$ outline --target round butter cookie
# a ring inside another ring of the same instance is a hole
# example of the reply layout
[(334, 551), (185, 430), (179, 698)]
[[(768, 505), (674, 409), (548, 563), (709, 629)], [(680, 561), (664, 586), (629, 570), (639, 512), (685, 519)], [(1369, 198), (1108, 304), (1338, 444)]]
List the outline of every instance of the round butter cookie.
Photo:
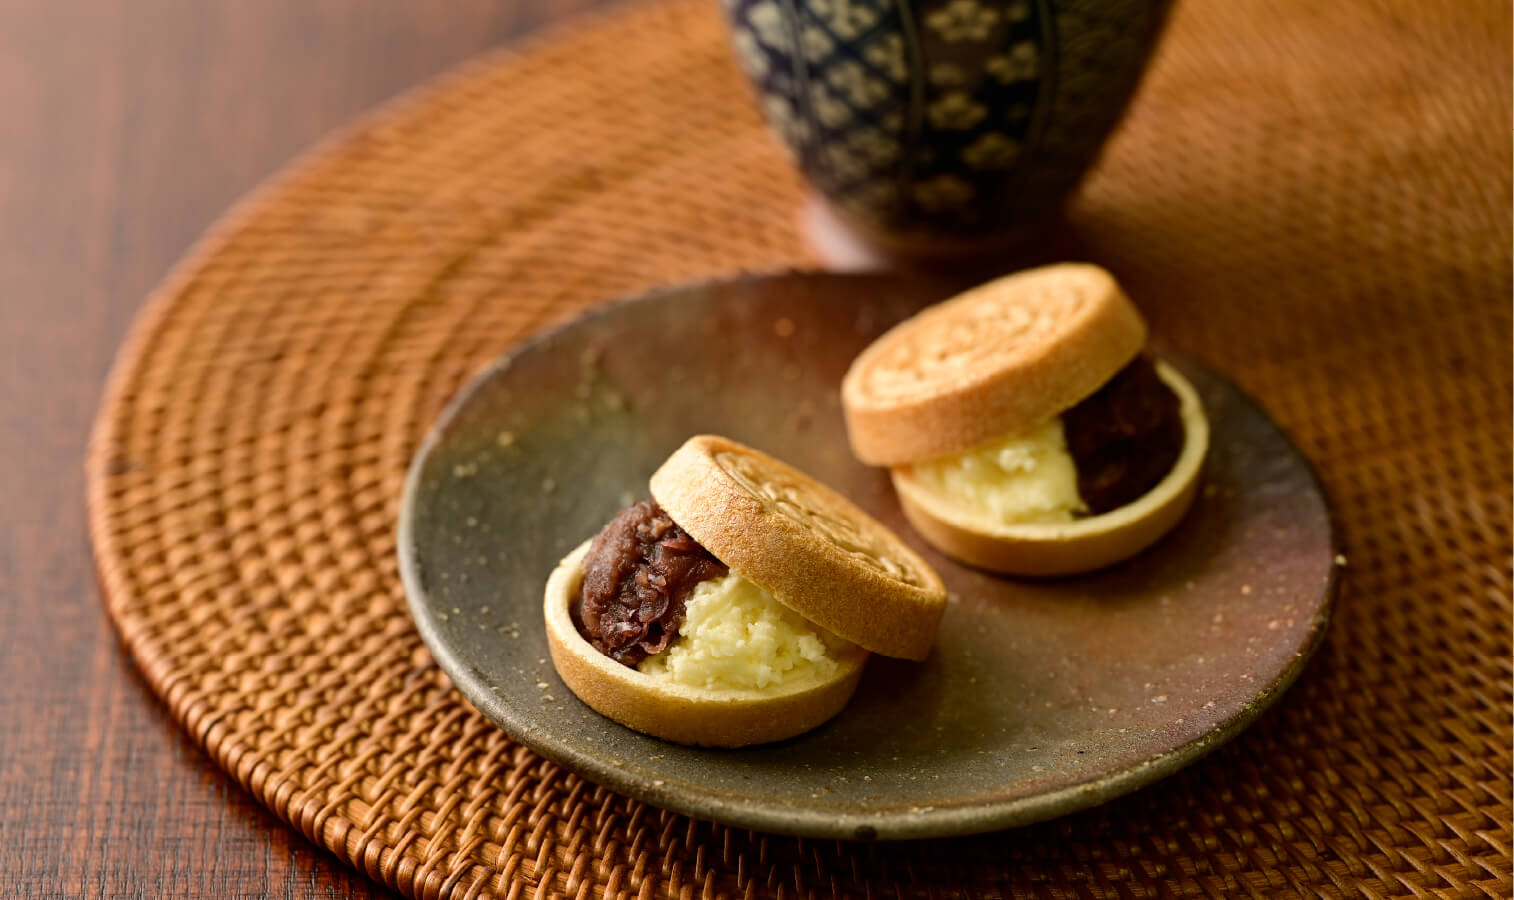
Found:
[(1066, 263), (1025, 271), (994, 280), (925, 310), (887, 331), (856, 358), (842, 381), (842, 396), (847, 432), (855, 455), (866, 464), (892, 466), (961, 452), (1000, 436), (1017, 432), (1056, 415), (1086, 398), (1137, 356), (1146, 340), (1146, 324), (1109, 272), (1092, 264)]
[(883, 655), (920, 660), (928, 655), (947, 602), (944, 586), (936, 572), (892, 532), (835, 491), (774, 458), (723, 437), (706, 435), (690, 438), (651, 476), (651, 494), (678, 524), (726, 565), (767, 589), (782, 604), (846, 640)]
[(547, 640), (553, 665), (568, 688), (596, 712), (635, 730), (679, 744), (732, 748), (781, 740), (809, 731), (836, 715), (853, 696), (869, 654), (857, 646), (837, 654), (838, 667), (832, 677), (785, 684), (762, 690), (709, 690), (657, 678), (617, 662), (596, 650), (576, 629), (570, 612), (583, 580), (583, 561), (592, 541), (586, 541), (560, 562), (547, 581), (544, 608)]
[[(622, 664), (594, 647), (574, 618), (588, 568), (601, 549), (588, 540), (562, 561), (548, 579), (544, 601), (546, 632), (553, 663), (564, 683), (592, 709), (635, 730), (680, 743), (729, 748), (779, 740), (810, 730), (840, 712), (855, 690), (870, 651), (920, 660), (928, 656), (946, 605), (946, 590), (935, 571), (891, 532), (834, 491), (770, 456), (725, 438), (705, 435), (689, 439), (651, 476), (651, 494), (667, 519), (642, 526), (653, 541), (693, 541), (730, 570), (726, 577), (745, 579), (766, 595), (761, 602), (795, 621), (794, 639), (818, 665), (809, 669), (788, 668), (784, 679), (723, 685), (707, 678), (686, 681)], [(692, 640), (686, 652), (744, 672), (773, 672), (778, 660), (756, 635), (774, 636), (777, 627), (742, 619), (713, 646)], [(670, 591), (672, 582), (655, 571), (639, 570), (636, 591)], [(681, 631), (649, 660), (676, 651), (686, 635)], [(694, 598), (679, 626), (692, 629)], [(721, 583), (709, 578), (690, 595), (697, 599), (706, 584)]]

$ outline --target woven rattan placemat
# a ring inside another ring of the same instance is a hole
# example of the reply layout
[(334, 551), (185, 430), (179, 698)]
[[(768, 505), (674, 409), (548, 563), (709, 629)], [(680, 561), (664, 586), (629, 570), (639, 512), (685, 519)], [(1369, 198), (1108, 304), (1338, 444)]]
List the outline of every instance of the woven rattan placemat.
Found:
[(624, 9), (466, 67), (388, 108), (304, 160), (230, 216), (160, 290), (117, 363), (88, 461), (91, 522), (111, 615), (152, 686), (213, 758), (281, 817), (371, 876), (415, 897), (813, 895), (1071, 897), (1508, 896), (1510, 892), (1510, 13), (1505, 3), (1182, 3), (1143, 96), (1072, 213), (1072, 249), (1117, 271), (1165, 339), (1235, 377), (1264, 403), (1317, 463), (1338, 511), (1350, 562), (1329, 641), (1288, 697), (1245, 735), (1181, 775), (1100, 809), (1020, 831), (929, 844), (853, 845), (772, 837), (698, 823), (618, 798), (531, 755), (466, 706), (428, 656), (404, 611), (393, 536), (403, 474), (422, 434), (461, 381), (518, 339), (593, 302), (657, 285), (803, 261), (794, 223), (801, 187), (732, 67), (714, 3), (679, 0)]

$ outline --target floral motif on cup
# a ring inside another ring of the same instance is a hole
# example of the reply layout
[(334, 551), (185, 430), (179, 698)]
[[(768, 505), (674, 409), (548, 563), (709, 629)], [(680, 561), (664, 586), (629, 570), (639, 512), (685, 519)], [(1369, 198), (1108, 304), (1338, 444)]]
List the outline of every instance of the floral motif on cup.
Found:
[(987, 73), (1000, 82), (1007, 84), (1014, 82), (1034, 80), (1039, 74), (1039, 61), (1036, 45), (1030, 41), (1020, 41), (1015, 44), (1004, 54), (990, 58), (985, 66)]
[(929, 80), (932, 85), (943, 87), (959, 86), (965, 83), (967, 79), (966, 73), (961, 66), (951, 62), (937, 62), (930, 67)]
[(906, 82), (909, 74), (905, 53), (905, 46), (902, 36), (894, 31), (884, 34), (870, 42), (863, 50), (863, 58), (887, 77), (898, 83)]
[(809, 94), (810, 108), (821, 124), (830, 129), (836, 129), (849, 123), (853, 117), (853, 111), (847, 104), (828, 91), (822, 84), (811, 84)]
[(826, 80), (832, 88), (842, 93), (852, 104), (865, 109), (870, 109), (888, 97), (891, 89), (884, 83), (870, 76), (862, 64), (854, 60), (844, 60), (832, 66), (826, 74)]
[(897, 207), (899, 198), (896, 182), (892, 179), (880, 178), (856, 186), (840, 199), (840, 206), (856, 215), (866, 216)]
[(778, 5), (770, 0), (763, 0), (749, 7), (747, 14), (747, 20), (762, 45), (787, 53), (790, 47), (789, 32), (783, 14)]
[(828, 148), (827, 155), (830, 170), (845, 181), (854, 181), (865, 177), (870, 174), (870, 167), (865, 159), (842, 146), (833, 145)]
[(988, 132), (977, 139), (962, 150), (962, 159), (972, 168), (982, 170), (1005, 169), (1013, 165), (1018, 159), (1022, 150), (1021, 143), (998, 132)]
[(791, 103), (784, 97), (771, 94), (766, 94), (763, 99), (764, 109), (769, 120), (785, 139), (786, 144), (790, 149), (799, 147), (809, 138), (809, 125), (797, 115)]
[(848, 139), (848, 146), (851, 151), (864, 158), (874, 166), (888, 166), (897, 161), (901, 152), (900, 142), (879, 129), (871, 127), (861, 127), (852, 132)]
[(768, 55), (762, 49), (757, 39), (750, 30), (738, 29), (733, 32), (733, 43), (739, 58), (747, 71), (755, 80), (765, 78), (769, 72), (770, 66)]
[(878, 21), (875, 8), (855, 0), (811, 0), (810, 8), (817, 17), (825, 21), (834, 35), (843, 40), (850, 40), (860, 35)]
[(947, 42), (980, 41), (987, 40), (993, 28), (999, 21), (999, 11), (973, 0), (952, 0), (948, 4), (933, 11), (926, 18), (926, 25)]
[(914, 199), (920, 206), (930, 212), (941, 212), (961, 207), (973, 198), (974, 191), (970, 184), (960, 177), (953, 175), (940, 175), (918, 183), (913, 188)]
[(927, 110), (927, 116), (934, 127), (945, 130), (965, 130), (970, 129), (982, 121), (989, 114), (986, 106), (972, 99), (966, 92), (955, 91), (944, 95), (931, 104)]
[(818, 63), (823, 60), (833, 52), (835, 48), (834, 42), (827, 32), (820, 26), (813, 24), (806, 24), (800, 37), (806, 59), (812, 64)]

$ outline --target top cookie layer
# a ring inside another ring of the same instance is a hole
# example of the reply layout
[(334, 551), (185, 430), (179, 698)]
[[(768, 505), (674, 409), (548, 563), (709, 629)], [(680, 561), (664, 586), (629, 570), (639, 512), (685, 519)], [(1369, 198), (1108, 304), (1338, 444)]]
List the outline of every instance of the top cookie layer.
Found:
[(836, 492), (799, 471), (763, 453), (719, 436), (692, 437), (651, 477), (651, 493), (672, 518), (721, 561), (771, 592), (775, 598), (811, 621), (873, 652), (916, 659), (927, 656), (945, 606), (945, 589), (935, 571), (891, 531)]
[(1138, 354), (1147, 337), (1144, 321), (1111, 275), (1096, 265), (1068, 263), (1029, 270), (992, 281), (925, 310), (888, 331), (856, 358), (842, 382), (842, 396), (849, 437), (857, 457), (872, 465), (897, 465), (958, 453), (998, 437), (1022, 431), (1064, 411), (1091, 394)]

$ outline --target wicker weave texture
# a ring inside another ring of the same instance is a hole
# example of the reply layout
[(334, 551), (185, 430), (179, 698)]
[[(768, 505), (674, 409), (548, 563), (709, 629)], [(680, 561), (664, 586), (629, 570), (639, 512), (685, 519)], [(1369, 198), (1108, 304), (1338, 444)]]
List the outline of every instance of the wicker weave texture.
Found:
[(801, 187), (731, 63), (717, 9), (705, 0), (672, 0), (622, 9), (464, 68), (383, 110), (304, 160), (233, 213), (160, 290), (121, 356), (102, 408), (88, 464), (92, 529), (112, 617), (153, 688), (214, 759), (281, 817), (361, 870), (412, 897), (967, 896), (1066, 898), (1225, 897), (1508, 897), (1511, 892), (1510, 179), (1509, 8), (1494, 2), (1333, 3), (1196, 0), (1181, 5), (1142, 98), (1071, 212), (1071, 253), (1112, 267), (1166, 340), (1233, 376), (1261, 399), (1321, 468), (1350, 556), (1336, 623), (1325, 647), (1284, 702), (1241, 738), (1179, 776), (1100, 809), (1016, 832), (898, 847), (795, 841), (698, 823), (612, 795), (533, 756), (467, 707), (428, 657), (404, 609), (392, 544), (402, 477), (423, 432), (462, 381), (516, 340), (595, 301), (663, 284), (804, 262), (794, 223)]

